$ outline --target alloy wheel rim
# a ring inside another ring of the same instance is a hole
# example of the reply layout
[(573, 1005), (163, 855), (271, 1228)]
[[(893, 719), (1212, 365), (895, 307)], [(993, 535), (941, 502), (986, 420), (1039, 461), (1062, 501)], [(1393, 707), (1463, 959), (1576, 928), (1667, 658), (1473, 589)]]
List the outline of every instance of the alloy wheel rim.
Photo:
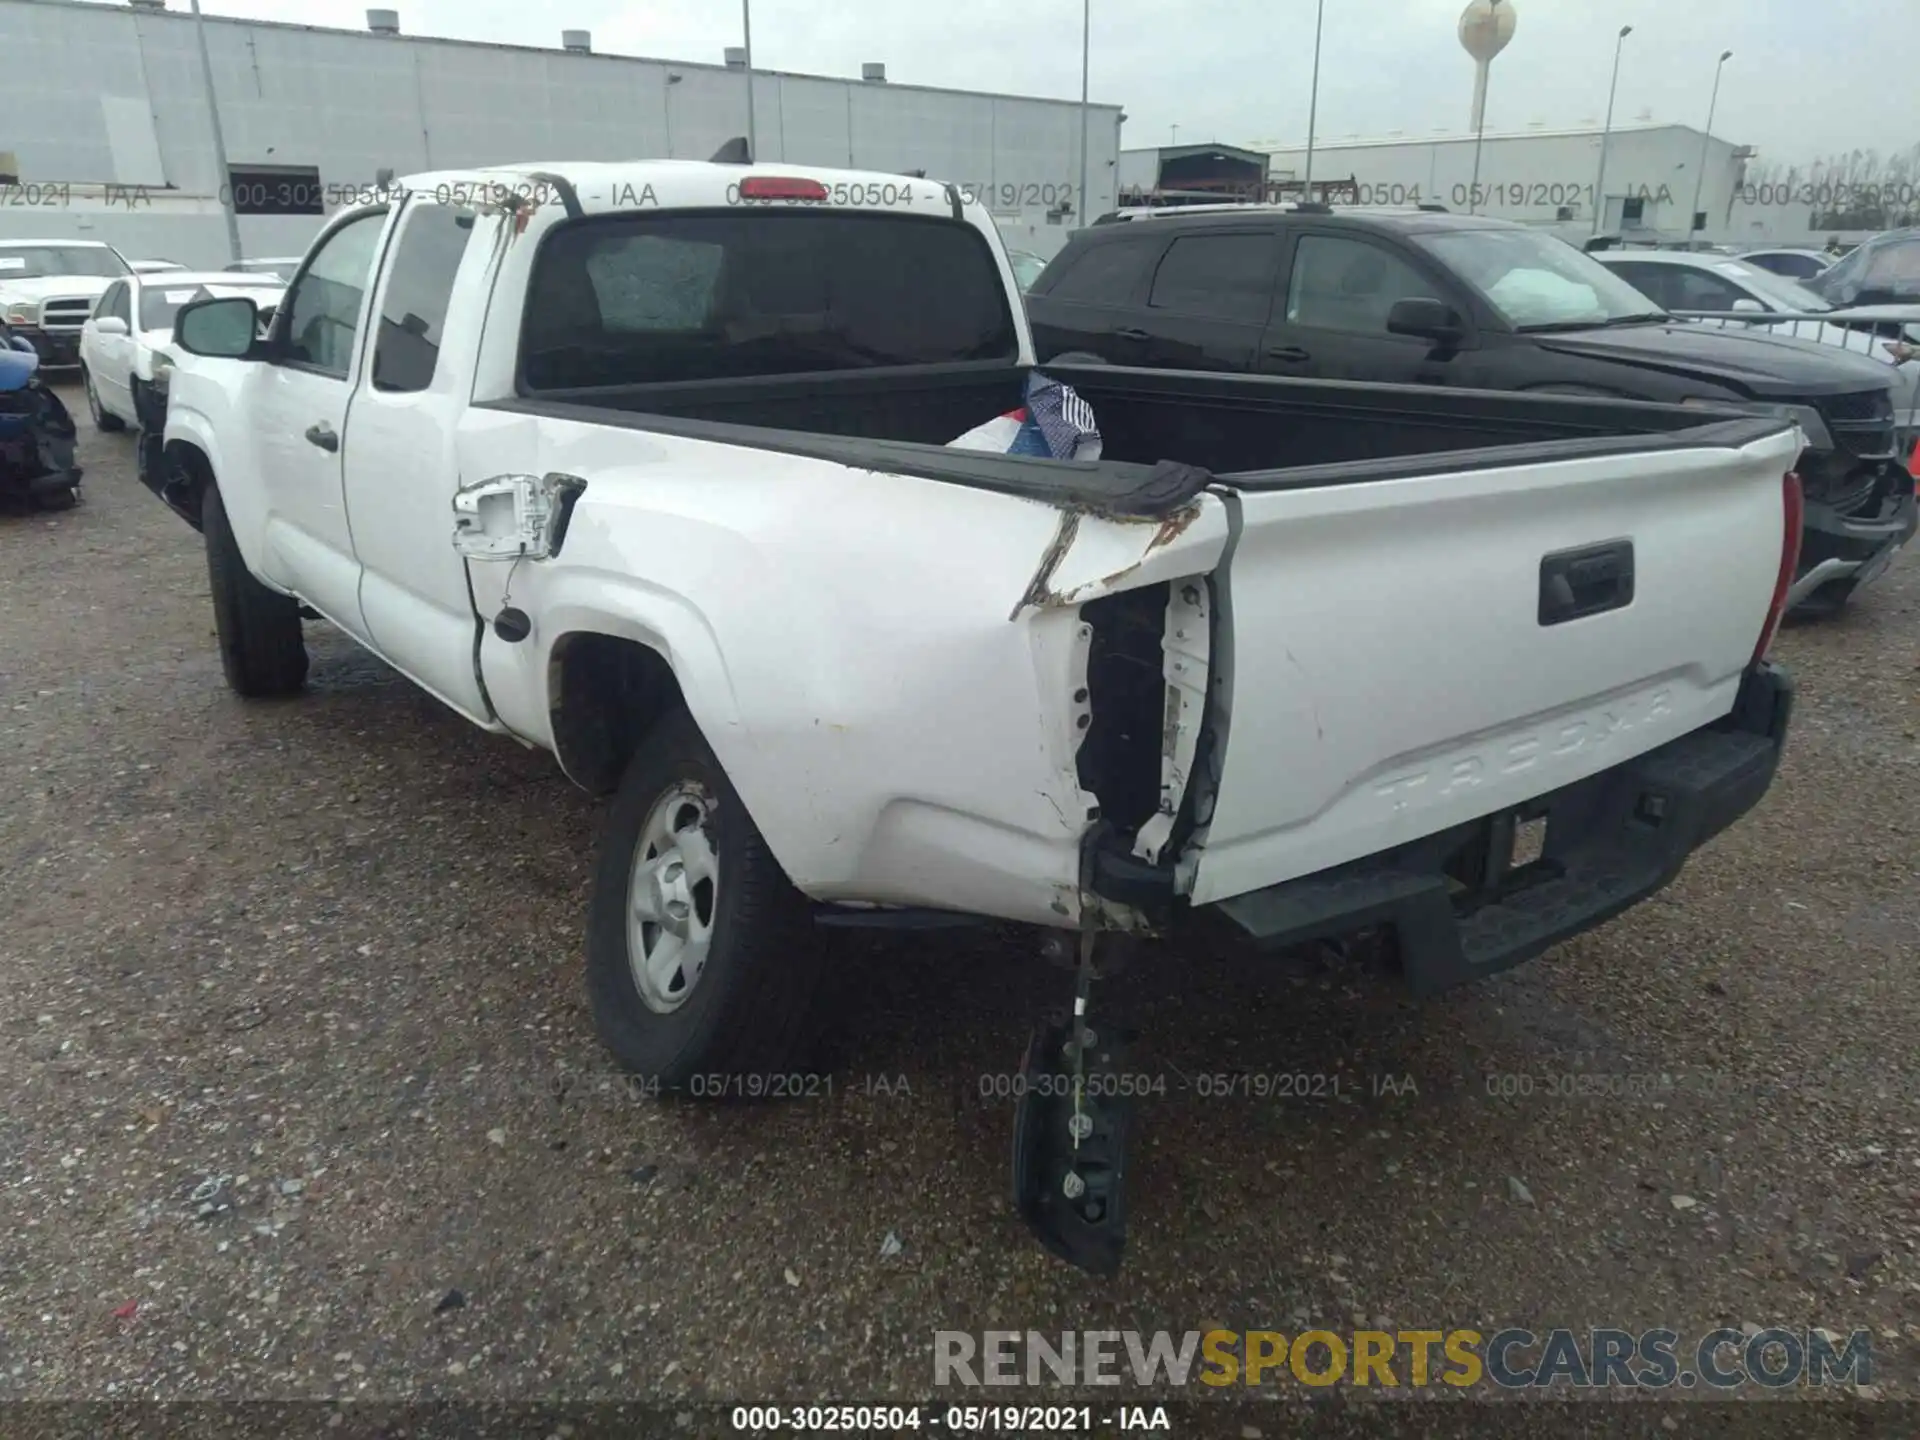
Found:
[(666, 1015), (680, 1008), (693, 993), (710, 956), (720, 877), (718, 856), (710, 833), (715, 811), (714, 799), (699, 785), (683, 781), (664, 790), (651, 807), (636, 845), (627, 896), (629, 965), (640, 999), (653, 1012)]

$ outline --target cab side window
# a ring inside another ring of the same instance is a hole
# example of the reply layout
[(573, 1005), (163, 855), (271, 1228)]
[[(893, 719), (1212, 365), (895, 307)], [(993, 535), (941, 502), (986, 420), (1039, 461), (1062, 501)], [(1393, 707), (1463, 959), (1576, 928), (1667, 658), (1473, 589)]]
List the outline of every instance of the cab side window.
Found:
[(1287, 315), (1288, 323), (1362, 334), (1388, 336), (1387, 318), (1395, 302), (1409, 298), (1443, 299), (1414, 268), (1387, 250), (1365, 241), (1326, 235), (1304, 235), (1296, 246), (1288, 292)]
[(1608, 268), (1662, 308), (1668, 310), (1695, 308), (1684, 303), (1678, 286), (1674, 282), (1674, 271), (1669, 267), (1653, 264), (1622, 263)]
[(1278, 238), (1268, 234), (1185, 235), (1176, 239), (1156, 269), (1148, 306), (1178, 314), (1265, 323), (1270, 305), (1279, 248)]
[(1674, 267), (1679, 270), (1677, 299), (1669, 308), (1684, 310), (1717, 311), (1722, 312), (1731, 311), (1736, 301), (1753, 298), (1737, 285), (1712, 274), (1697, 269)]
[(345, 379), (351, 366), (360, 315), (386, 217), (385, 209), (358, 217), (331, 235), (293, 285), (280, 306), (286, 317), (282, 358), (287, 363)]
[(432, 383), (455, 279), (472, 233), (474, 214), (469, 210), (434, 204), (419, 204), (406, 212), (383, 293), (372, 367), (372, 384), (377, 391), (416, 392), (428, 389)]
[(1124, 241), (1109, 241), (1089, 246), (1057, 276), (1046, 293), (1049, 299), (1115, 305), (1125, 304), (1132, 299), (1156, 252), (1156, 245), (1145, 239)]

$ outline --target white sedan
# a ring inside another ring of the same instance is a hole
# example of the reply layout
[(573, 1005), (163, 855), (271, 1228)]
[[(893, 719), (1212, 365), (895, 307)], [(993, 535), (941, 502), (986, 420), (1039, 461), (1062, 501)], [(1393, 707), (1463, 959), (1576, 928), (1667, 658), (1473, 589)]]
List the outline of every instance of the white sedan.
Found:
[(90, 411), (97, 428), (110, 431), (132, 425), (156, 432), (163, 416), (166, 374), (179, 358), (173, 346), (174, 316), (188, 302), (214, 296), (245, 296), (254, 299), (266, 320), (284, 292), (284, 284), (275, 277), (222, 272), (133, 274), (115, 282), (101, 296), (80, 335), (79, 356)]
[(1892, 366), (1898, 443), (1907, 454), (1920, 439), (1920, 305), (1836, 306), (1800, 283), (1738, 258), (1672, 251), (1609, 251), (1593, 257), (1667, 310), (1683, 317), (1719, 326), (1762, 325), (1769, 334), (1814, 341), (1861, 353)]

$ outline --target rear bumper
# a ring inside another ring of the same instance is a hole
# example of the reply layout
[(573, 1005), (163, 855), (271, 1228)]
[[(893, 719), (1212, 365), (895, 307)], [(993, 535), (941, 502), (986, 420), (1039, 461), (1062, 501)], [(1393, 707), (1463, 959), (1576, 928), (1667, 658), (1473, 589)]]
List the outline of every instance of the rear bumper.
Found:
[(0, 493), (28, 496), (34, 498), (78, 488), (84, 471), (78, 466), (43, 470), (30, 474), (0, 462)]
[[(1786, 672), (1766, 663), (1749, 671), (1730, 716), (1597, 776), (1539, 798), (1519, 818), (1547, 820), (1545, 846), (1539, 863), (1509, 871), (1515, 815), (1493, 816), (1369, 859), (1224, 901), (1218, 907), (1259, 943), (1277, 948), (1383, 925), (1395, 929), (1406, 980), (1414, 993), (1425, 995), (1510, 968), (1628, 909), (1672, 881), (1694, 850), (1753, 808), (1772, 783), (1789, 723), (1794, 685)], [(1469, 886), (1458, 880), (1462, 855), (1498, 855)]]

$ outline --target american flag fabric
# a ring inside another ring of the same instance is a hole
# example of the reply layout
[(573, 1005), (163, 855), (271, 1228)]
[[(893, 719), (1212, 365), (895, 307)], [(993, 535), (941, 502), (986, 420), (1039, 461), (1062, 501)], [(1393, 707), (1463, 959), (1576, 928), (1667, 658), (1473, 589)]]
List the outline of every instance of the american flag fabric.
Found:
[(1006, 413), (974, 428), (950, 442), (948, 447), (1060, 460), (1097, 461), (1101, 455), (1101, 439), (1092, 409), (1072, 388), (1035, 373), (1029, 376), (1027, 406)]
[(1036, 371), (1029, 375), (1027, 399), (1031, 420), (1045, 437), (1048, 453), (1056, 460), (1098, 460), (1101, 452), (1101, 439), (1092, 408), (1071, 387), (1049, 378)]

